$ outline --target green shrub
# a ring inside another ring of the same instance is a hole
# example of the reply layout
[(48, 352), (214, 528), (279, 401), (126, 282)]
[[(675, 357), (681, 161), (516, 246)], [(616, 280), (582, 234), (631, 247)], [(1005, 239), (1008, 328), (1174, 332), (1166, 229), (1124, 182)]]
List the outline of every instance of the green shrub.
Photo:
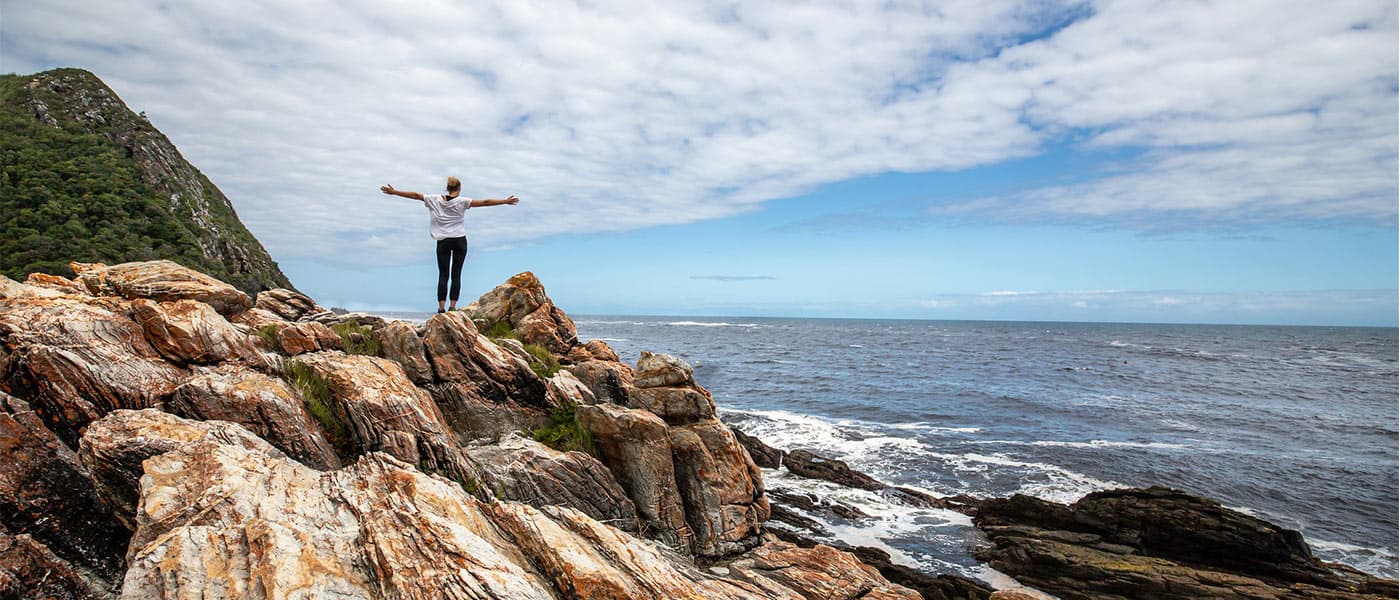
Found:
[(492, 321), (484, 335), (494, 340), (503, 339), (512, 339), (519, 340), (520, 338), (508, 321)]
[(305, 364), (294, 360), (289, 360), (284, 362), (280, 371), (280, 376), (298, 391), (312, 416), (321, 424), (329, 442), (342, 458), (347, 458), (356, 454), (356, 448), (345, 426), (338, 418), (331, 404), (329, 387), (326, 381)]
[(536, 344), (524, 344), (524, 349), (533, 358), (530, 362), (531, 369), (541, 378), (548, 378), (556, 374), (560, 367), (558, 360), (547, 349), (540, 345)]
[(280, 351), (281, 346), (278, 337), (278, 326), (275, 324), (269, 324), (258, 328), (254, 332), (257, 337), (262, 341), (264, 346), (272, 350)]
[(343, 342), (343, 348), (346, 353), (373, 356), (381, 356), (381, 345), (371, 328), (362, 325), (357, 321), (352, 319), (332, 326), (331, 329), (340, 336)]
[(550, 409), (550, 424), (533, 431), (532, 435), (535, 440), (559, 451), (581, 451), (598, 457), (598, 451), (592, 435), (578, 420), (575, 405), (571, 403), (562, 407)]

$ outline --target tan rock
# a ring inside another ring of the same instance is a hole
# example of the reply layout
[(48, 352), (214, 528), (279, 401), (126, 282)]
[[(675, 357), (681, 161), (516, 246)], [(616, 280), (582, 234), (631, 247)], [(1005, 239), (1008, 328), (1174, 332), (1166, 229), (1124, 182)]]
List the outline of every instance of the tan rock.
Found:
[(378, 332), (379, 339), (384, 357), (398, 362), (412, 381), (419, 384), (430, 383), (433, 379), (433, 370), (427, 360), (423, 342), (412, 325), (404, 321), (392, 321)]
[(592, 340), (584, 344), (575, 347), (569, 351), (567, 357), (570, 361), (575, 363), (593, 360), (598, 360), (610, 362), (619, 362), (620, 360), (615, 351), (603, 340)]
[(269, 325), (283, 325), (288, 322), (274, 313), (260, 308), (254, 308), (238, 313), (228, 318), (231, 323), (248, 327), (251, 331)]
[(762, 578), (774, 581), (801, 594), (806, 599), (848, 599), (863, 598), (880, 589), (880, 597), (916, 600), (921, 597), (911, 590), (890, 583), (874, 568), (862, 563), (852, 554), (820, 544), (811, 548), (801, 548), (789, 543), (775, 541), (761, 545), (730, 564), (730, 569), (741, 579), (749, 580)]
[(540, 281), (530, 272), (521, 272), (485, 294), (465, 308), (465, 312), (494, 322), (508, 322), (524, 341), (541, 345), (556, 354), (567, 355), (572, 348), (578, 344), (576, 328), (572, 320), (549, 299)]
[(327, 350), (338, 350), (342, 348), (343, 342), (339, 335), (325, 325), (317, 322), (296, 322), (278, 326), (276, 335), (282, 351), (287, 354), (293, 356), (306, 353)]
[(192, 300), (181, 300), (162, 302), (141, 298), (130, 301), (134, 316), (141, 326), (149, 343), (168, 359), (177, 363), (214, 364), (225, 362), (235, 362), (251, 366), (270, 366), (248, 335), (235, 328), (222, 316), (204, 303)]
[(716, 413), (716, 407), (709, 392), (697, 386), (687, 387), (652, 387), (633, 390), (630, 395), (630, 405), (636, 408), (644, 409), (654, 413), (673, 425), (681, 425), (704, 420), (714, 420)]
[(570, 371), (560, 370), (553, 376), (545, 380), (547, 386), (548, 402), (549, 406), (560, 406), (590, 404), (596, 403), (596, 398), (591, 390), (574, 376)]
[(127, 315), (96, 302), (79, 301), (76, 297), (30, 297), (0, 299), (0, 338), (4, 351), (0, 353), (0, 374), (11, 392), (26, 398), (53, 431), (70, 444), (76, 445), (82, 426), (117, 408), (144, 408), (158, 405), (187, 374), (184, 370), (166, 362), (146, 340), (142, 328)]
[(1000, 590), (991, 594), (988, 600), (1043, 600), (1048, 597), (1044, 595), (1034, 595), (1025, 591), (1015, 590)]
[(278, 288), (258, 293), (254, 305), (258, 309), (265, 310), (285, 320), (294, 321), (308, 313), (323, 311), (311, 298), (295, 291), (283, 288)]
[(25, 284), (33, 286), (55, 290), (66, 294), (89, 295), (89, 291), (79, 282), (61, 276), (44, 273), (36, 272), (30, 274), (26, 277)]
[(341, 463), (321, 427), (308, 411), (303, 400), (291, 386), (281, 379), (237, 365), (224, 365), (215, 368), (195, 367), (191, 378), (180, 385), (165, 406), (166, 410), (188, 419), (229, 421), (238, 423), (302, 463), (320, 470), (339, 468)]
[(232, 315), (250, 308), (253, 304), (247, 295), (225, 282), (167, 260), (132, 262), (109, 266), (99, 264), (70, 263), (70, 267), (77, 273), (78, 279), (92, 294), (119, 296), (127, 298), (148, 298), (160, 301), (187, 299), (196, 300), (209, 305), (221, 314)]
[(144, 460), (207, 439), (220, 444), (236, 446), (277, 459), (284, 454), (240, 425), (222, 421), (193, 421), (154, 409), (117, 410), (92, 423), (84, 434), (79, 445), (78, 458), (91, 475), (98, 493), (128, 529), (135, 531), (137, 506), (140, 499), (140, 483)]
[(622, 405), (630, 405), (630, 395), (636, 389), (632, 384), (632, 369), (623, 363), (597, 360), (588, 360), (568, 366), (567, 370), (588, 387), (598, 402), (605, 402)]
[(538, 507), (553, 505), (574, 508), (594, 519), (630, 533), (638, 532), (638, 522), (634, 504), (604, 465), (595, 458), (582, 452), (561, 452), (519, 435), (508, 435), (497, 444), (468, 448), (467, 453), (481, 467), (483, 479), (497, 498), (525, 503)]
[(680, 495), (677, 490), (670, 438), (665, 422), (650, 412), (607, 404), (578, 406), (576, 413), (580, 422), (594, 437), (599, 447), (602, 459), (633, 501), (642, 524), (642, 535), (661, 542), (671, 548), (686, 552), (695, 536), (686, 521)]
[(461, 443), (495, 439), (505, 433), (519, 429), (532, 429), (548, 424), (549, 396), (545, 382), (536, 375), (525, 360), (480, 334), (468, 316), (461, 310), (435, 315), (427, 321), (423, 338), (424, 350), (434, 371), (434, 383), (426, 385)]
[(770, 511), (759, 469), (727, 427), (714, 418), (687, 425), (671, 427), (669, 431), (677, 484), (688, 523), (694, 533), (693, 550), (697, 555), (714, 556), (731, 554), (756, 545)]
[(18, 282), (4, 275), (0, 275), (0, 299), (43, 298), (55, 298), (62, 297), (65, 292), (47, 287)]
[(633, 384), (638, 388), (646, 388), (664, 386), (683, 386), (695, 384), (692, 367), (684, 361), (676, 357), (664, 354), (659, 354), (643, 351), (640, 356), (633, 380)]

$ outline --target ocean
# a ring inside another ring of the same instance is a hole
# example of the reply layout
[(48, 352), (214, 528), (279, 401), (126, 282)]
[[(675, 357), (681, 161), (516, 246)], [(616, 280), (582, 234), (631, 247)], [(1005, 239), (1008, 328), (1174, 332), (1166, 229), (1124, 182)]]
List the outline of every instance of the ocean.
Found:
[[(580, 316), (574, 319), (581, 339), (605, 339), (632, 365), (641, 350), (677, 355), (694, 365), (697, 382), (713, 391), (723, 420), (782, 449), (806, 448), (843, 461), (884, 481), (941, 495), (965, 493), (983, 497), (1021, 493), (1069, 503), (1094, 490), (1166, 484), (1302, 532), (1317, 556), (1386, 577), (1397, 576), (1397, 330), (1370, 328), (738, 318)], [(875, 518), (848, 520), (828, 514), (813, 514), (833, 540), (882, 548), (907, 565), (995, 580), (998, 575), (974, 561), (967, 549), (979, 539), (967, 516), (943, 510), (915, 510), (889, 503), (876, 494), (764, 470), (768, 487), (817, 492), (855, 506)]]

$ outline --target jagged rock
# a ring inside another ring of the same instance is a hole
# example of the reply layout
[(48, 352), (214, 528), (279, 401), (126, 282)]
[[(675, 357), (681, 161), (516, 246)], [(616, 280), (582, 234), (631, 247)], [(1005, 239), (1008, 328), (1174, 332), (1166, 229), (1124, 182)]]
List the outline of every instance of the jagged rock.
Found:
[(787, 454), (782, 463), (793, 474), (805, 477), (824, 480), (854, 488), (869, 490), (879, 490), (889, 486), (861, 472), (851, 469), (845, 462), (820, 456), (806, 450), (793, 450)]
[(177, 415), (195, 420), (219, 420), (239, 423), (292, 457), (311, 467), (322, 470), (338, 468), (341, 464), (332, 446), (327, 440), (320, 424), (313, 418), (299, 394), (283, 380), (239, 366), (225, 365), (213, 368), (196, 367), (191, 378), (180, 385), (164, 408)]
[[(288, 322), (276, 314), (256, 307), (236, 314), (227, 319), (232, 323), (245, 326), (251, 331), (270, 325), (279, 326), (284, 325)], [(273, 348), (274, 351), (280, 348)]]
[(116, 597), (105, 582), (84, 577), (73, 565), (56, 555), (46, 546), (27, 534), (15, 535), (0, 530), (0, 598), (21, 600), (85, 600)]
[(1378, 589), (1394, 594), (1395, 581), (1371, 578), (1352, 571), (1338, 572), (1313, 558), (1298, 532), (1286, 530), (1204, 499), (1165, 487), (1095, 492), (1068, 507), (1024, 496), (983, 501), (975, 522), (993, 544), (979, 549), (976, 556), (1024, 583), (1068, 599), (1093, 597), (1214, 598), (1361, 598)]
[(65, 295), (65, 292), (48, 287), (18, 282), (4, 275), (0, 275), (0, 299), (8, 300), (26, 298), (59, 298)]
[(573, 363), (585, 362), (591, 360), (599, 360), (609, 362), (621, 362), (615, 351), (603, 340), (592, 340), (581, 345), (577, 346), (570, 350), (566, 357)]
[(840, 598), (844, 599), (867, 598), (898, 598), (918, 600), (920, 596), (911, 590), (889, 583), (876, 569), (860, 562), (856, 556), (824, 545), (804, 548), (785, 542), (774, 541), (761, 545), (730, 564), (730, 568), (740, 579), (749, 580), (761, 577), (775, 581), (785, 587), (795, 590), (805, 598), (812, 599)]
[(295, 291), (283, 288), (278, 288), (261, 292), (257, 295), (254, 305), (257, 309), (265, 310), (276, 315), (282, 319), (290, 321), (295, 321), (307, 313), (324, 311), (312, 299)]
[(160, 301), (170, 301), (184, 299), (196, 300), (207, 304), (223, 315), (232, 315), (250, 308), (252, 303), (247, 294), (226, 283), (168, 260), (157, 260), (125, 263), (109, 266), (98, 263), (69, 263), (79, 280), (95, 295), (109, 295), (129, 298), (148, 298)]
[(728, 428), (714, 418), (703, 421), (669, 428), (669, 432), (677, 486), (694, 539), (692, 548), (696, 555), (709, 556), (732, 554), (757, 544), (762, 525), (769, 517), (769, 507), (760, 473)]
[(79, 282), (61, 276), (44, 273), (36, 272), (27, 275), (24, 283), (28, 285), (55, 290), (66, 294), (89, 295), (88, 289)]
[(275, 458), (283, 458), (284, 454), (240, 425), (222, 421), (193, 421), (154, 409), (117, 410), (92, 423), (82, 437), (78, 457), (96, 485), (96, 490), (118, 519), (133, 531), (137, 528), (136, 515), (145, 460), (205, 439), (226, 445), (232, 445)]
[(713, 420), (716, 414), (714, 401), (708, 391), (698, 387), (677, 387), (653, 387), (636, 389), (630, 395), (630, 402), (633, 407), (647, 410), (661, 417), (669, 424), (678, 426), (705, 420)]
[(666, 423), (650, 412), (605, 404), (579, 406), (576, 410), (579, 421), (594, 437), (598, 444), (603, 461), (632, 499), (641, 522), (643, 535), (675, 549), (688, 549), (695, 536), (687, 523), (676, 481), (670, 437)]
[(529, 363), (479, 333), (465, 311), (448, 311), (428, 319), (423, 340), (425, 351), (433, 368), (435, 382), (427, 386), (461, 443), (496, 439), (502, 434), (521, 429), (535, 429), (548, 423), (549, 397), (546, 384), (530, 367)]
[(776, 469), (781, 465), (786, 452), (782, 450), (771, 447), (758, 438), (747, 434), (740, 430), (731, 427), (732, 432), (749, 453), (752, 459), (759, 467)]
[(331, 350), (340, 350), (343, 346), (343, 339), (327, 326), (317, 322), (298, 322), (277, 325), (276, 335), (281, 351), (292, 356), (306, 353)]
[(572, 320), (549, 299), (543, 286), (533, 273), (527, 271), (517, 274), (464, 308), (465, 312), (492, 322), (508, 322), (524, 341), (543, 346), (553, 353), (567, 356), (572, 348), (578, 344), (576, 328)]
[(64, 569), (76, 569), (87, 586), (105, 590), (120, 580), (129, 533), (100, 500), (87, 471), (73, 452), (45, 427), (38, 416), (24, 402), (0, 392), (0, 456), (4, 456), (4, 466), (0, 470), (0, 524), (6, 530), (34, 535), (35, 541), (18, 540), (0, 535), (12, 545), (0, 549), (0, 570), (10, 570), (23, 582), (34, 573), (22, 565), (52, 563), (46, 553), (57, 554), (64, 568), (56, 568), (57, 576), (63, 576)]
[(568, 366), (567, 370), (588, 387), (598, 402), (605, 402), (622, 405), (629, 405), (631, 393), (636, 389), (632, 384), (632, 370), (624, 363), (598, 360), (589, 360)]
[(551, 406), (567, 406), (572, 405), (595, 404), (597, 400), (592, 391), (570, 372), (565, 370), (560, 370), (545, 381), (547, 386), (548, 402)]
[(104, 306), (99, 302), (80, 301), (69, 297), (29, 297), (0, 299), (0, 343), (5, 351), (0, 354), (0, 374), (11, 392), (28, 400), (50, 429), (71, 446), (76, 446), (81, 429), (89, 422), (116, 408), (144, 408), (158, 405), (186, 375), (185, 371), (162, 360), (156, 350), (146, 341), (142, 328), (124, 313)]
[(875, 568), (890, 581), (916, 591), (926, 600), (990, 600), (993, 590), (985, 584), (966, 578), (949, 574), (930, 575), (903, 565), (893, 563), (888, 553), (877, 548), (869, 547), (855, 547), (850, 549), (862, 562)]
[(410, 379), (416, 383), (423, 384), (432, 382), (433, 378), (432, 366), (428, 363), (423, 342), (412, 325), (404, 321), (392, 321), (377, 332), (384, 357), (399, 362)]
[(413, 385), (397, 362), (381, 358), (332, 352), (321, 352), (298, 356), (296, 360), (308, 367), (326, 382), (335, 413), (361, 451), (383, 451), (397, 458), (446, 475), (458, 481), (469, 483), (477, 481), (475, 469), (457, 446), (440, 411), (427, 392)]
[(632, 383), (638, 388), (648, 388), (664, 386), (682, 386), (694, 384), (693, 369), (688, 363), (676, 357), (664, 354), (659, 354), (643, 351), (640, 355)]
[(353, 321), (362, 326), (376, 332), (386, 326), (390, 322), (380, 316), (365, 312), (346, 312), (323, 311), (305, 314), (300, 318), (300, 322), (316, 322), (329, 327)]
[(191, 300), (180, 300), (160, 303), (147, 299), (137, 299), (130, 302), (134, 317), (144, 330), (147, 341), (168, 359), (178, 363), (215, 364), (222, 362), (236, 362), (252, 366), (261, 365), (266, 366), (267, 362), (248, 336), (236, 329), (223, 317), (206, 304)]
[(560, 452), (518, 435), (508, 435), (497, 444), (466, 449), (468, 454), (482, 469), (483, 478), (497, 498), (521, 502), (538, 507), (554, 505), (576, 509), (594, 519), (630, 533), (638, 533), (638, 521), (634, 504), (605, 466), (592, 456), (581, 452)]

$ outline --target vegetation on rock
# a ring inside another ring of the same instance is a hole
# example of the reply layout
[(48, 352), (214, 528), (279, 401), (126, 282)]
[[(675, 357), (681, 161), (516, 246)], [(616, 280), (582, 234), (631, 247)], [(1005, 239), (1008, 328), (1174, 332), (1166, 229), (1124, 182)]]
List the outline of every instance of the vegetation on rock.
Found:
[(279, 373), (301, 396), (312, 416), (321, 424), (327, 439), (343, 459), (356, 454), (355, 445), (345, 425), (339, 420), (331, 403), (328, 383), (307, 365), (295, 360), (288, 360), (283, 362)]
[(550, 424), (531, 432), (534, 439), (556, 450), (563, 451), (580, 451), (598, 457), (598, 449), (591, 433), (579, 422), (576, 412), (577, 406), (573, 404), (568, 404), (550, 410)]
[(356, 320), (350, 320), (332, 326), (331, 329), (343, 340), (343, 348), (346, 353), (371, 356), (382, 356), (382, 345), (370, 327), (362, 325)]

